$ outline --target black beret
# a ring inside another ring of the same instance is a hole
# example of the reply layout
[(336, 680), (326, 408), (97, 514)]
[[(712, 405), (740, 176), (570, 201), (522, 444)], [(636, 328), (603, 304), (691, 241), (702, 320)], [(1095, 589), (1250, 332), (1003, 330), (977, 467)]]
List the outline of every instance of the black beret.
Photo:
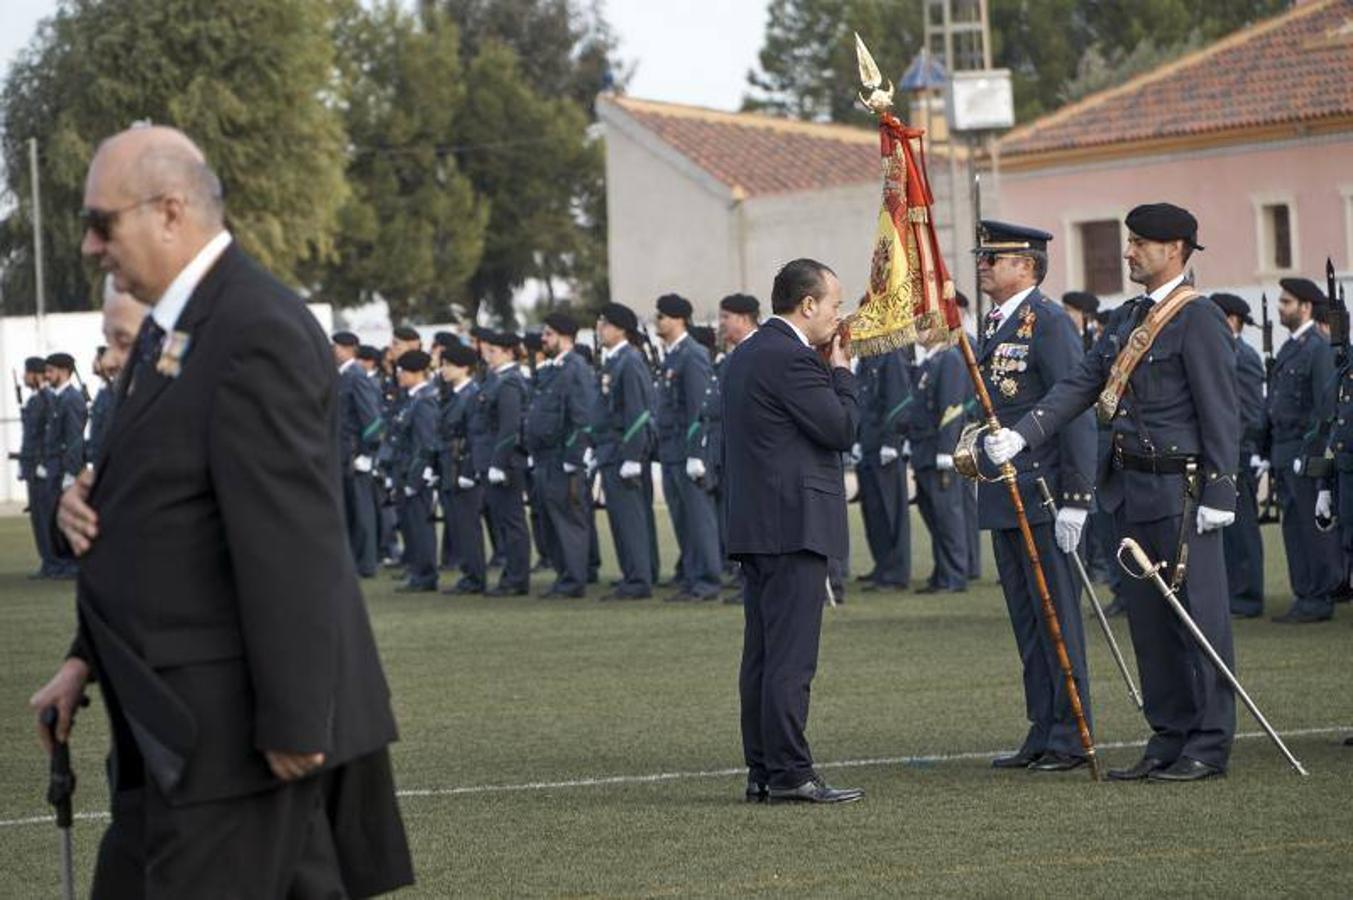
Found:
[(609, 303), (602, 307), (599, 314), (600, 318), (604, 319), (611, 324), (627, 332), (635, 332), (638, 328), (638, 320), (636, 314), (627, 306), (617, 303)]
[(715, 350), (716, 336), (713, 327), (694, 325), (689, 329), (692, 337), (696, 342), (702, 345), (712, 352)]
[(979, 225), (977, 253), (996, 252), (1017, 252), (1023, 250), (1046, 251), (1047, 243), (1054, 239), (1052, 234), (1037, 228), (992, 220), (982, 220)]
[(563, 312), (556, 311), (547, 316), (544, 320), (544, 324), (559, 334), (571, 337), (576, 335), (579, 327), (577, 321), (571, 316)]
[(520, 337), (514, 332), (507, 332), (489, 331), (483, 340), (492, 345), (499, 347), (510, 349), (516, 347), (521, 341)]
[(452, 332), (448, 331), (439, 331), (434, 334), (432, 342), (434, 346), (439, 346), (445, 348), (453, 345), (459, 343), (459, 337)]
[(1078, 310), (1084, 313), (1096, 313), (1099, 308), (1100, 302), (1098, 297), (1091, 293), (1083, 291), (1071, 291), (1063, 294), (1061, 301), (1063, 306)]
[(68, 370), (73, 370), (75, 366), (73, 355), (63, 352), (56, 352), (46, 357), (45, 362), (46, 366), (51, 366)]
[(1329, 301), (1323, 292), (1312, 280), (1304, 278), (1284, 278), (1279, 281), (1280, 287), (1300, 300), (1318, 306), (1325, 304)]
[(347, 347), (360, 347), (360, 341), (357, 335), (348, 331), (340, 331), (332, 334), (332, 341), (335, 345)]
[(460, 343), (456, 343), (449, 346), (442, 353), (442, 363), (450, 363), (459, 367), (472, 368), (478, 364), (479, 357), (472, 347)]
[(469, 332), (472, 338), (483, 341), (487, 340), (489, 336), (494, 332), (489, 328), (477, 324), (472, 326)]
[(523, 334), (522, 342), (528, 352), (540, 352), (543, 348), (543, 336), (541, 332), (537, 331), (528, 331)]
[(422, 372), (427, 370), (431, 364), (431, 355), (421, 350), (409, 350), (402, 354), (396, 362), (398, 368), (410, 372)]
[(689, 319), (693, 311), (692, 303), (677, 294), (667, 294), (657, 298), (657, 309), (660, 314), (672, 318)]
[(28, 373), (40, 374), (45, 372), (46, 361), (43, 357), (33, 356), (25, 359), (25, 372)]
[(726, 296), (720, 302), (721, 309), (732, 313), (746, 315), (755, 318), (759, 317), (759, 302), (754, 296), (738, 293)]
[(1137, 206), (1127, 214), (1125, 222), (1130, 231), (1141, 237), (1160, 242), (1180, 240), (1197, 250), (1204, 250), (1203, 246), (1197, 243), (1198, 224), (1196, 218), (1185, 209), (1168, 203), (1154, 203)]
[(963, 309), (969, 308), (970, 302), (967, 296), (962, 291), (955, 291), (955, 302), (958, 308)]
[(358, 359), (380, 362), (383, 358), (383, 352), (378, 348), (371, 345), (360, 345), (357, 354)]
[(1245, 324), (1253, 325), (1254, 321), (1251, 316), (1248, 303), (1242, 298), (1236, 295), (1228, 293), (1213, 293), (1209, 298), (1227, 315), (1234, 315), (1240, 317)]
[(400, 326), (393, 329), (393, 337), (402, 341), (421, 341), (421, 336), (417, 330), (409, 326)]

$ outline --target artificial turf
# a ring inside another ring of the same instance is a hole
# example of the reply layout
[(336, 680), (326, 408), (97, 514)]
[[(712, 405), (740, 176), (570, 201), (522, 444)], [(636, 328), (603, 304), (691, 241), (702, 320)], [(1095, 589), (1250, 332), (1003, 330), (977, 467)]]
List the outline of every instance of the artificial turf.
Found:
[[(365, 585), (402, 732), (394, 757), (419, 883), (406, 896), (964, 895), (968, 896), (1353, 895), (1353, 748), (1341, 744), (1353, 728), (1349, 667), (1353, 610), (1341, 606), (1330, 624), (1286, 627), (1255, 619), (1236, 623), (1240, 679), (1312, 774), (1300, 779), (1262, 737), (1238, 740), (1229, 778), (1191, 785), (1092, 783), (1084, 771), (1056, 775), (993, 771), (989, 755), (1017, 744), (1025, 728), (1014, 644), (988, 552), (988, 577), (962, 595), (863, 594), (852, 584), (846, 605), (827, 612), (809, 729), (814, 752), (830, 782), (867, 789), (864, 802), (834, 809), (744, 805), (736, 689), (742, 613), (734, 605), (594, 602), (602, 587), (583, 600), (496, 599), (394, 594), (386, 575)], [(74, 621), (71, 584), (27, 581), (35, 562), (25, 519), (0, 519), (0, 672), (0, 898), (57, 896), (58, 835), (51, 822), (25, 822), (45, 814), (46, 763), (36, 746), (27, 698), (57, 665)], [(1135, 762), (1146, 731), (1087, 612), (1094, 708), (1102, 757), (1114, 766)], [(101, 767), (107, 732), (97, 701), (82, 717), (73, 739), (78, 812), (95, 815), (108, 807)], [(86, 891), (102, 820), (83, 817), (75, 826), (77, 883)], [(1285, 568), (1276, 530), (1267, 529), (1269, 612), (1286, 609)], [(916, 523), (915, 582), (929, 572), (927, 538)], [(856, 507), (851, 507), (855, 573), (867, 565)], [(1131, 662), (1126, 622), (1116, 618), (1114, 628)], [(1242, 708), (1240, 732), (1259, 731)], [(673, 558), (663, 515), (665, 564)], [(606, 547), (603, 583), (615, 568)]]

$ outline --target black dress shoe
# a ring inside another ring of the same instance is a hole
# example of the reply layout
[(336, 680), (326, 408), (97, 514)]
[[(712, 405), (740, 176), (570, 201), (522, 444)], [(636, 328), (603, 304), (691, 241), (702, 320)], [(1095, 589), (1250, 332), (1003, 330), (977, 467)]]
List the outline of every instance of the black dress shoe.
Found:
[(1344, 746), (1353, 746), (1353, 737), (1349, 737), (1343, 741)]
[(768, 786), (766, 784), (748, 780), (745, 791), (745, 802), (750, 803), (768, 803), (770, 794)]
[(786, 803), (806, 803), (835, 804), (852, 802), (861, 799), (864, 793), (861, 789), (838, 789), (829, 787), (817, 776), (794, 788), (770, 788), (769, 793), (769, 802), (773, 804)]
[(1054, 751), (1047, 751), (1027, 767), (1032, 771), (1049, 772), (1061, 772), (1074, 770), (1087, 765), (1087, 758), (1079, 755), (1065, 754)]
[(487, 596), (495, 597), (510, 596), (526, 596), (529, 592), (529, 588), (525, 585), (518, 587), (499, 585), (489, 589), (485, 592)]
[(1272, 617), (1271, 622), (1285, 624), (1306, 624), (1327, 621), (1332, 618), (1332, 612), (1316, 613), (1300, 610), (1294, 606), (1282, 615)]
[(1144, 780), (1154, 772), (1168, 767), (1170, 764), (1163, 760), (1147, 755), (1132, 767), (1124, 769), (1110, 769), (1106, 775), (1110, 780), (1127, 781)]
[(417, 584), (405, 583), (394, 588), (394, 593), (415, 593), (436, 592), (437, 588), (435, 584)]
[(1215, 777), (1225, 777), (1225, 770), (1200, 761), (1186, 757), (1180, 757), (1175, 763), (1168, 767), (1155, 770), (1148, 774), (1148, 780), (1167, 782), (1193, 782)]
[(693, 595), (684, 591), (679, 591), (664, 598), (664, 602), (673, 603), (683, 603), (694, 602), (700, 599)]
[(1020, 769), (1028, 767), (1042, 756), (1041, 751), (1025, 750), (1020, 750), (1017, 754), (997, 757), (993, 759), (991, 764), (993, 768), (1002, 769)]

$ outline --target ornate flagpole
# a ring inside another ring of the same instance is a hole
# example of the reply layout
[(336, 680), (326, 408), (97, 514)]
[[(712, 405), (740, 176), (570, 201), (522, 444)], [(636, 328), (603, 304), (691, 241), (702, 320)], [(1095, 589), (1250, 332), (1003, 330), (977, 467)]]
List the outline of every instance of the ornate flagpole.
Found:
[[(879, 261), (892, 245), (876, 247), (868, 305), (887, 300), (896, 303), (902, 297), (911, 300), (912, 306), (895, 324), (896, 338), (889, 334), (887, 301), (880, 310), (861, 310), (852, 323), (853, 337), (862, 325), (878, 336), (863, 342), (863, 356), (914, 340), (917, 329), (946, 328), (960, 349), (986, 418), (986, 424), (965, 434), (967, 448), (974, 449), (981, 434), (1001, 428), (974, 353), (958, 318), (952, 282), (948, 281), (928, 217), (908, 207), (905, 224), (892, 217), (894, 228), (912, 228), (918, 244), (919, 272), (909, 272), (901, 285), (895, 271), (886, 281), (879, 278)], [(1006, 483), (1035, 580), (1048, 633), (1053, 643), (1082, 746), (1094, 781), (1100, 779), (1100, 767), (1057, 615), (1019, 489), (1015, 466), (1009, 462), (1001, 466), (999, 480)], [(891, 165), (904, 161), (909, 168), (915, 164), (920, 172), (908, 171), (902, 181), (908, 200), (917, 192), (929, 203), (928, 183), (923, 169), (924, 157), (916, 164), (907, 141), (920, 139), (920, 131), (905, 128), (890, 112), (894, 102), (891, 82), (885, 89), (882, 75), (862, 39), (856, 34), (857, 61), (864, 90), (859, 96), (862, 103), (879, 118), (885, 155), (900, 138), (900, 149), (884, 164)], [(885, 214), (893, 207), (894, 184), (885, 183)], [(891, 267), (906, 266), (910, 257), (906, 253), (889, 256)], [(979, 472), (972, 466), (962, 474), (978, 478)]]

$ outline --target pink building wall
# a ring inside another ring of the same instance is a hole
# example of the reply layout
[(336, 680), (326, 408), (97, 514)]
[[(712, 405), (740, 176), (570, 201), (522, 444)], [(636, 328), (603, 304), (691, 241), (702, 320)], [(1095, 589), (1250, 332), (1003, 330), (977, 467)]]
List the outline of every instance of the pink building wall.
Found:
[[(1199, 242), (1207, 248), (1190, 259), (1202, 290), (1229, 290), (1256, 301), (1261, 290), (1275, 298), (1278, 278), (1291, 274), (1309, 277), (1324, 285), (1324, 261), (1329, 255), (1346, 281), (1353, 266), (1353, 132), (1306, 139), (1199, 150), (1138, 160), (1125, 159), (1033, 171), (1003, 171), (999, 178), (999, 214), (988, 210), (988, 216), (1043, 228), (1054, 235), (1044, 289), (1050, 296), (1085, 287), (1080, 271), (1079, 221), (1122, 218), (1137, 203), (1167, 201), (1187, 208), (1200, 220)], [(1260, 209), (1264, 203), (1285, 202), (1291, 205), (1293, 267), (1282, 273), (1260, 263)], [(1102, 297), (1109, 305), (1136, 293), (1123, 268), (1124, 294)]]

